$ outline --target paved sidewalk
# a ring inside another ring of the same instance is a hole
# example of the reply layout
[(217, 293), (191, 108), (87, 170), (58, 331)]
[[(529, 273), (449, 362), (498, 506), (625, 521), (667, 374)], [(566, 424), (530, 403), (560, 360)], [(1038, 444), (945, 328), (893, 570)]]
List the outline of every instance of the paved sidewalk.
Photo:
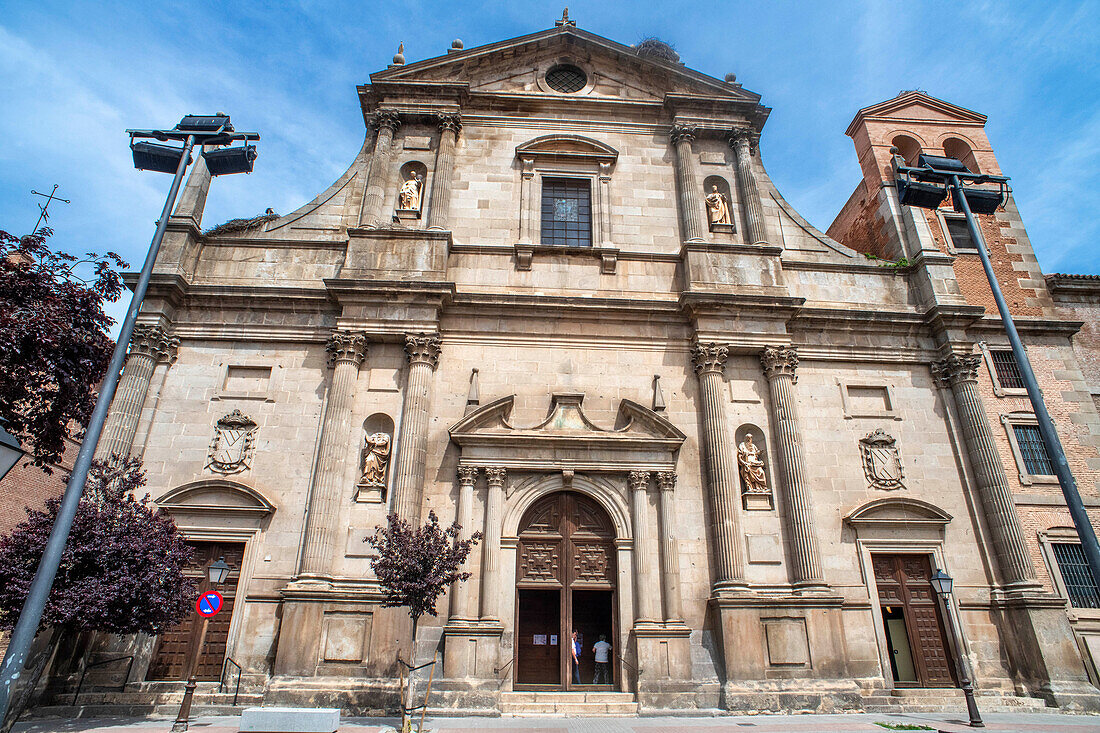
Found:
[[(696, 731), (700, 733), (884, 733), (890, 729), (875, 723), (922, 725), (928, 730), (958, 733), (973, 731), (960, 716), (947, 714), (918, 714), (896, 715), (854, 714), (850, 715), (780, 715), (728, 716), (712, 718), (430, 718), (424, 728), (443, 733), (474, 733), (516, 731), (520, 733), (682, 733)], [(1100, 716), (1053, 714), (991, 714), (984, 717), (988, 733), (1100, 733)], [(16, 733), (164, 733), (171, 729), (171, 720), (91, 718), (78, 720), (44, 719), (26, 721), (14, 727)], [(344, 718), (339, 733), (392, 733), (393, 719)], [(190, 728), (191, 733), (238, 733), (238, 717), (207, 717), (194, 720)]]

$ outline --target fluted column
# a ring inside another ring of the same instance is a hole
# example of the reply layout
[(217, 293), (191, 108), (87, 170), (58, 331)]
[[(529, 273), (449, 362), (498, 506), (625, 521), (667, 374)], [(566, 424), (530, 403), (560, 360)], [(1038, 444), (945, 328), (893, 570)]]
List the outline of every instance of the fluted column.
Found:
[(371, 159), (367, 184), (362, 207), (361, 225), (365, 227), (380, 227), (386, 184), (388, 177), (388, 163), (394, 135), (400, 124), (400, 119), (397, 113), (386, 110), (375, 112), (369, 123), (377, 127), (376, 137)]
[(405, 350), (410, 364), (404, 397), (401, 429), (397, 449), (395, 468), (395, 495), (394, 510), (404, 519), (415, 525), (419, 523), (421, 511), (421, 499), (426, 466), (428, 416), (431, 403), (432, 381), (441, 349), (439, 334), (420, 334), (406, 336)]
[(113, 463), (122, 461), (129, 457), (137, 427), (148, 392), (151, 379), (157, 363), (169, 363), (174, 361), (179, 341), (169, 336), (158, 326), (139, 325), (134, 328), (129, 347), (129, 352), (103, 432), (95, 453), (95, 458)]
[(793, 389), (798, 361), (796, 349), (788, 347), (766, 347), (761, 355), (761, 363), (768, 380), (774, 430), (777, 440), (776, 450), (779, 460), (783, 500), (788, 527), (788, 538), (791, 550), (791, 572), (794, 582), (806, 586), (824, 586), (816, 534), (816, 526), (811, 495), (806, 483), (806, 470), (795, 394)]
[(449, 225), (450, 198), (454, 165), (454, 152), (461, 123), (459, 114), (439, 114), (440, 135), (432, 181), (428, 220), (428, 229), (447, 229)]
[(647, 513), (649, 473), (645, 471), (634, 471), (629, 474), (629, 485), (632, 498), (633, 512), (633, 559), (635, 583), (636, 622), (656, 622), (660, 620), (659, 586), (653, 582), (650, 559), (652, 555), (652, 535)]
[(695, 138), (695, 126), (681, 125), (674, 125), (670, 136), (676, 152), (676, 170), (679, 189), (680, 212), (685, 241), (703, 241), (705, 231), (703, 217), (704, 205), (691, 144)]
[(679, 622), (683, 620), (680, 584), (679, 558), (676, 531), (676, 524), (674, 504), (674, 492), (676, 480), (675, 472), (668, 471), (655, 473), (660, 493), (658, 507), (660, 539), (660, 560), (662, 576), (662, 594), (664, 618), (665, 622)]
[(320, 436), (319, 453), (310, 496), (301, 570), (302, 575), (325, 575), (331, 571), (333, 561), (339, 553), (340, 529), (337, 525), (341, 498), (344, 461), (349, 453), (349, 438), (351, 410), (359, 369), (367, 353), (367, 342), (364, 332), (337, 331), (329, 339), (327, 347), (333, 367), (333, 375)]
[[(459, 491), (457, 513), (457, 523), (461, 526), (460, 539), (465, 540), (470, 538), (472, 534), (474, 487), (478, 472), (477, 467), (462, 466), (458, 467)], [(452, 619), (471, 621), (477, 618), (477, 607), (473, 583), (457, 581), (452, 587)]]
[(952, 355), (932, 364), (932, 374), (941, 387), (950, 387), (957, 409), (971, 466), (974, 472), (983, 509), (992, 537), (995, 555), (1005, 583), (1032, 586), (1037, 583), (1036, 571), (1031, 561), (1020, 520), (1016, 511), (1007, 477), (993, 438), (992, 430), (978, 390), (977, 375), (981, 360), (979, 355)]
[(487, 480), (487, 491), (482, 563), (481, 620), (493, 622), (500, 620), (498, 599), (501, 591), (498, 585), (498, 576), (501, 548), (501, 529), (504, 486), (507, 469), (490, 467), (485, 469)]
[(752, 169), (752, 152), (757, 135), (749, 128), (736, 128), (730, 133), (729, 144), (735, 154), (740, 191), (750, 243), (767, 243), (767, 234), (760, 196), (755, 175)]
[(692, 358), (700, 384), (700, 395), (703, 412), (703, 436), (716, 555), (717, 575), (715, 591), (745, 586), (743, 554), (737, 512), (738, 496), (735, 451), (730, 437), (725, 405), (723, 371), (728, 355), (727, 346), (711, 343), (695, 343), (692, 348)]

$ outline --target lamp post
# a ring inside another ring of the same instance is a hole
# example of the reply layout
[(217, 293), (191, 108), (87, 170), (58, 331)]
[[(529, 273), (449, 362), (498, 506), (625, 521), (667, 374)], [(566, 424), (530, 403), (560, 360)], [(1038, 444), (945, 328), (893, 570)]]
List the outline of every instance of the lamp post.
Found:
[[(208, 151), (203, 153), (213, 174), (251, 172), (257, 149), (248, 142), (259, 140), (258, 133), (234, 131), (229, 116), (220, 113), (210, 116), (187, 115), (171, 130), (128, 130), (136, 168), (175, 174), (122, 326), (60, 505), (57, 516), (16, 625), (12, 631), (0, 671), (0, 721), (6, 717), (14, 686), (23, 669), (40, 622), (71, 528), (94, 454), (119, 380), (138, 313), (149, 285), (153, 268), (185, 171), (191, 160), (191, 152), (195, 145), (224, 146), (236, 140), (245, 141), (243, 146)], [(133, 141), (138, 138), (182, 142), (182, 147), (178, 147)]]
[(0, 480), (2, 480), (6, 475), (26, 453), (16, 438), (6, 431), (4, 421), (0, 419)]
[[(1072, 518), (1094, 582), (1100, 589), (1100, 544), (1082, 501), (1076, 482), (1027, 355), (994, 272), (983, 237), (973, 213), (992, 214), (1002, 203), (1006, 194), (1008, 177), (973, 173), (958, 159), (920, 154), (917, 167), (898, 166), (896, 183), (900, 203), (935, 210), (950, 191), (955, 210), (964, 214), (970, 235), (976, 247), (1037, 420), (1041, 438), (1058, 480)], [(963, 181), (973, 184), (997, 183), (1000, 191), (964, 187)]]
[(942, 570), (937, 570), (930, 582), (940, 601), (950, 629), (952, 645), (955, 649), (956, 665), (959, 677), (960, 687), (963, 691), (968, 709), (970, 727), (984, 727), (976, 703), (972, 681), (968, 666), (963, 654), (962, 632), (953, 612), (953, 607), (950, 601), (953, 583), (953, 579)]
[[(195, 677), (198, 663), (205, 641), (210, 617), (204, 615), (198, 642), (190, 651), (185, 692), (177, 717), (172, 726), (173, 733), (178, 733), (188, 730), (189, 719), (193, 696), (197, 683)], [(225, 581), (231, 568), (226, 564), (223, 556), (207, 568), (208, 582), (207, 588), (213, 588)]]

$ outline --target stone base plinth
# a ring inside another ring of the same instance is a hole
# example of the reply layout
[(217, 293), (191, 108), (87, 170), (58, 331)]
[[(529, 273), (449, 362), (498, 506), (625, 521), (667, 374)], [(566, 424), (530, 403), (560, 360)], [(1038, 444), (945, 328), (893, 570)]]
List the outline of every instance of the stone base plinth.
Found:
[(487, 623), (475, 620), (452, 619), (443, 627), (444, 649), (443, 672), (449, 680), (491, 680), (496, 679), (500, 665), (501, 641), (503, 626), (498, 623)]

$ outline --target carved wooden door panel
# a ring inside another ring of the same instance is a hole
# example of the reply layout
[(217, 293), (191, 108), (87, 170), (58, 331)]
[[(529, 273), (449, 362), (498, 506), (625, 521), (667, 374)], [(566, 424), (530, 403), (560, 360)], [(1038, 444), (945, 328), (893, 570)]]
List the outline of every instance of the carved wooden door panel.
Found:
[[(583, 596), (605, 598), (613, 607), (616, 571), (615, 532), (607, 513), (593, 500), (577, 493), (561, 492), (544, 498), (532, 506), (521, 522), (517, 557), (516, 684), (574, 688), (571, 663), (571, 632), (575, 628), (574, 601), (575, 591), (604, 591), (603, 595)], [(590, 649), (598, 632), (614, 637), (614, 628), (581, 630), (583, 647)], [(557, 602), (557, 614), (551, 614), (547, 609), (552, 597)], [(585, 678), (591, 680), (591, 659), (586, 659)]]
[[(245, 546), (239, 543), (190, 542), (195, 551), (192, 562), (185, 572), (196, 580), (196, 587), (202, 590), (207, 587), (206, 567), (222, 556), (231, 569), (225, 582), (216, 588), (224, 597), (223, 609), (209, 621), (205, 642), (196, 669), (196, 679), (200, 681), (216, 681), (220, 678), (226, 654), (228, 635)], [(146, 676), (147, 680), (181, 680), (185, 677), (189, 659), (199, 641), (202, 623), (201, 617), (192, 609), (183, 622), (159, 635), (155, 652)]]
[(937, 600), (930, 583), (932, 572), (928, 555), (877, 555), (872, 555), (873, 568), (881, 607), (903, 607), (906, 630), (919, 685), (925, 687), (950, 687), (956, 685), (953, 665), (948, 655), (943, 624)]

